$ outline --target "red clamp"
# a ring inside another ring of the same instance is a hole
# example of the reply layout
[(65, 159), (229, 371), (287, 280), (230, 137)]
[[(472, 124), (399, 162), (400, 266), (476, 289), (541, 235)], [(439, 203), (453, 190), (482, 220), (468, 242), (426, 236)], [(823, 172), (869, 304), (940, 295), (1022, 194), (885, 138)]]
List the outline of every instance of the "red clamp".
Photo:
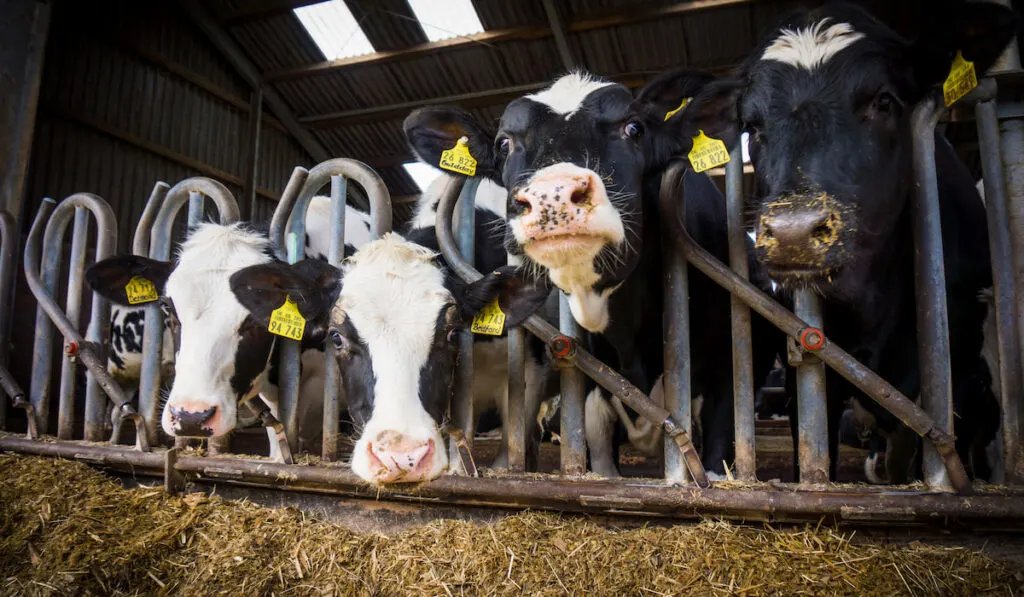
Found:
[(561, 335), (556, 337), (550, 342), (550, 347), (553, 355), (558, 358), (564, 358), (569, 356), (573, 351), (573, 340), (567, 336)]
[(66, 348), (66, 354), (69, 356), (76, 356), (79, 351), (79, 346), (77, 342), (73, 341), (68, 341)]
[(819, 328), (809, 327), (803, 330), (800, 334), (800, 341), (802, 346), (809, 351), (815, 351), (819, 349), (824, 345), (825, 338), (823, 333)]

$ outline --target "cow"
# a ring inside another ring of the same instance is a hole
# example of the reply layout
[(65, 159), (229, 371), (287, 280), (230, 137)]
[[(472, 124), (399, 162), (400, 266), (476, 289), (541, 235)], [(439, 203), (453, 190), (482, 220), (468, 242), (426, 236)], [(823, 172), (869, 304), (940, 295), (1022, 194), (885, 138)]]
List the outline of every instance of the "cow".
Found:
[[(161, 429), (171, 437), (223, 438), (238, 425), (239, 405), (259, 395), (276, 414), (277, 396), (271, 354), (279, 344), (267, 328), (258, 326), (232, 295), (228, 282), (231, 273), (249, 265), (274, 261), (272, 245), (265, 232), (261, 232), (244, 223), (225, 225), (207, 222), (192, 228), (178, 249), (176, 262), (172, 263), (136, 256), (116, 256), (96, 263), (87, 270), (86, 279), (92, 289), (119, 305), (128, 305), (125, 286), (136, 275), (152, 282), (169, 317), (180, 326), (180, 341), (171, 343), (175, 351), (175, 373), (161, 416)], [(322, 426), (323, 366), (323, 337), (309, 332), (302, 337), (302, 379), (300, 389), (299, 412), (303, 432), (299, 446), (316, 446)], [(322, 262), (329, 239), (329, 198), (314, 196), (307, 213), (307, 244), (313, 261)], [(349, 207), (346, 219), (346, 253), (351, 254), (369, 239), (369, 220), (366, 214)], [(271, 439), (271, 456), (278, 456), (276, 438)]]
[(547, 301), (551, 288), (526, 280), (510, 265), (495, 269), (473, 284), (466, 284), (447, 269), (437, 253), (396, 233), (389, 233), (361, 248), (338, 269), (314, 259), (291, 265), (270, 261), (240, 269), (230, 277), (230, 289), (262, 330), (274, 312), (291, 297), (313, 334), (325, 336), (337, 359), (349, 408), (359, 434), (352, 453), (351, 468), (360, 478), (375, 485), (428, 481), (442, 474), (449, 465), (441, 434), (453, 386), (458, 349), (457, 332), (470, 327), (475, 315), (495, 299), (505, 316), (504, 330), (515, 327)]
[[(795, 13), (782, 21), (732, 75), (707, 85), (687, 107), (688, 115), (705, 134), (732, 143), (743, 131), (750, 134), (750, 153), (760, 188), (753, 207), (756, 256), (783, 292), (810, 288), (824, 299), (824, 329), (831, 339), (913, 399), (920, 391), (910, 205), (913, 192), (911, 114), (947, 78), (956, 53), (972, 63), (979, 78), (989, 69), (1015, 32), (1017, 17), (1007, 8), (980, 2), (958, 4), (950, 10), (938, 9), (915, 42), (907, 42), (860, 7), (838, 3)], [(944, 138), (936, 134), (935, 143), (944, 256), (957, 447), (969, 468), (968, 453), (975, 431), (989, 427), (980, 414), (990, 410), (969, 389), (981, 346), (985, 308), (976, 300), (980, 290), (992, 285), (984, 211), (970, 174)], [(829, 443), (833, 480), (838, 466), (838, 423), (845, 398), (864, 395), (829, 369), (827, 376)], [(866, 398), (860, 402), (874, 414), (881, 429), (891, 431), (899, 425), (895, 418)], [(898, 482), (903, 465), (889, 470), (891, 479)]]
[[(690, 139), (660, 133), (686, 110), (666, 118), (666, 114), (710, 80), (710, 75), (682, 70), (652, 83), (636, 100), (626, 87), (579, 71), (564, 75), (542, 90), (508, 103), (494, 134), (464, 111), (453, 107), (425, 107), (406, 118), (403, 129), (417, 157), (425, 163), (439, 164), (445, 151), (456, 147), (462, 138), (476, 164), (474, 175), (507, 188), (505, 248), (520, 258), (531, 279), (545, 279), (566, 293), (573, 318), (587, 331), (587, 348), (648, 394), (662, 370), (662, 261), (657, 198), (661, 172), (671, 158), (689, 151)], [(694, 327), (690, 333), (702, 343), (693, 353), (694, 395), (704, 395), (705, 465), (713, 474), (724, 475), (725, 461), (732, 459), (731, 434), (708, 431), (732, 427), (731, 349), (728, 294), (691, 267), (690, 292)], [(687, 197), (687, 224), (696, 241), (720, 258), (727, 259), (724, 200), (708, 176), (688, 170), (682, 184)], [(616, 445), (625, 438), (627, 427), (615, 424), (619, 417), (615, 404), (596, 387), (586, 395), (585, 430), (592, 470), (604, 476), (618, 476)]]

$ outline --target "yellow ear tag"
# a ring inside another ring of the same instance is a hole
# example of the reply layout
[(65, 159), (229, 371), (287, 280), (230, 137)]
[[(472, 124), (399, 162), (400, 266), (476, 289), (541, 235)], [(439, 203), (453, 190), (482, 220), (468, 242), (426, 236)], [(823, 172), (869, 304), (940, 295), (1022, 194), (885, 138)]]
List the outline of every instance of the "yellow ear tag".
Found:
[(154, 284), (149, 280), (140, 276), (134, 276), (125, 287), (128, 302), (132, 305), (146, 303), (155, 301), (159, 298)]
[(951, 66), (951, 70), (949, 75), (943, 84), (943, 90), (945, 105), (948, 107), (966, 95), (978, 85), (975, 69), (973, 62), (967, 61), (963, 58), (962, 53), (958, 51)]
[(461, 137), (453, 148), (442, 152), (439, 166), (444, 169), (469, 176), (474, 176), (476, 171), (477, 162), (470, 153), (468, 146), (468, 137)]
[(730, 161), (730, 157), (727, 148), (722, 140), (707, 137), (701, 129), (696, 137), (693, 138), (693, 144), (688, 156), (694, 171), (699, 173), (725, 164)]
[(472, 333), (499, 336), (502, 334), (506, 317), (499, 307), (497, 297), (492, 302), (488, 304), (474, 317), (471, 328)]
[(688, 105), (692, 98), (686, 97), (682, 101), (678, 107), (670, 111), (665, 114), (664, 121), (668, 120), (677, 113), (679, 112)]
[(283, 305), (272, 312), (268, 329), (271, 333), (297, 341), (302, 339), (306, 322), (300, 313), (295, 302), (290, 297), (286, 295), (286, 299)]

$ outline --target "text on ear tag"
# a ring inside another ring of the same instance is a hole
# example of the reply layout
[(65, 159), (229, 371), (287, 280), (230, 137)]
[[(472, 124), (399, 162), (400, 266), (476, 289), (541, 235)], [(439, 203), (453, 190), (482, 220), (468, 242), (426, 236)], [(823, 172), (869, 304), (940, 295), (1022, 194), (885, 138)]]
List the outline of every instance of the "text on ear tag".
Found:
[(975, 69), (973, 62), (968, 61), (963, 58), (962, 53), (958, 51), (952, 63), (950, 73), (943, 85), (943, 92), (945, 104), (948, 107), (966, 95), (978, 85)]
[(283, 305), (272, 312), (268, 328), (271, 333), (297, 341), (302, 340), (306, 321), (300, 313), (295, 302), (288, 295)]
[(146, 303), (155, 301), (159, 298), (154, 284), (149, 280), (140, 276), (134, 276), (125, 287), (128, 303), (132, 305)]
[(670, 111), (665, 114), (664, 121), (668, 121), (672, 116), (679, 112), (688, 105), (692, 98), (686, 97), (682, 101), (678, 107)]
[(483, 307), (479, 313), (474, 317), (471, 328), (472, 333), (500, 336), (503, 333), (506, 316), (499, 307), (497, 297), (492, 302)]
[(699, 173), (725, 164), (730, 161), (730, 157), (727, 148), (722, 140), (707, 137), (702, 130), (693, 139), (692, 148), (688, 155), (688, 157), (694, 171)]
[(461, 137), (453, 148), (442, 152), (439, 166), (443, 169), (470, 176), (474, 176), (476, 171), (477, 162), (469, 152), (467, 137)]

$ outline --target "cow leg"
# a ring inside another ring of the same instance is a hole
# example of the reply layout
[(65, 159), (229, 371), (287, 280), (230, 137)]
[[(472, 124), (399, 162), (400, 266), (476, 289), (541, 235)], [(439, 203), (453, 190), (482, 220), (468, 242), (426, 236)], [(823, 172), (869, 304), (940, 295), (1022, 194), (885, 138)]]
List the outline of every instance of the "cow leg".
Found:
[(887, 437), (886, 455), (885, 460), (889, 482), (893, 484), (904, 484), (910, 482), (912, 465), (915, 460), (915, 455), (918, 450), (919, 439), (915, 432), (901, 424)]
[[(276, 461), (281, 461), (282, 455), (275, 430), (271, 427), (264, 427), (268, 436), (269, 448), (269, 459)], [(278, 416), (278, 407), (276, 399), (271, 399), (261, 392), (258, 396), (268, 407), (275, 418)]]
[(613, 446), (615, 427), (617, 417), (613, 408), (605, 398), (599, 388), (595, 388), (587, 396), (585, 404), (585, 434), (592, 471), (602, 476), (612, 478), (621, 476), (618, 469)]
[[(720, 381), (705, 396), (705, 403), (702, 409), (703, 443), (704, 451), (702, 460), (710, 478), (714, 480), (726, 480), (726, 466), (734, 459), (733, 406), (731, 391), (731, 381)], [(726, 385), (730, 385), (727, 390)]]

